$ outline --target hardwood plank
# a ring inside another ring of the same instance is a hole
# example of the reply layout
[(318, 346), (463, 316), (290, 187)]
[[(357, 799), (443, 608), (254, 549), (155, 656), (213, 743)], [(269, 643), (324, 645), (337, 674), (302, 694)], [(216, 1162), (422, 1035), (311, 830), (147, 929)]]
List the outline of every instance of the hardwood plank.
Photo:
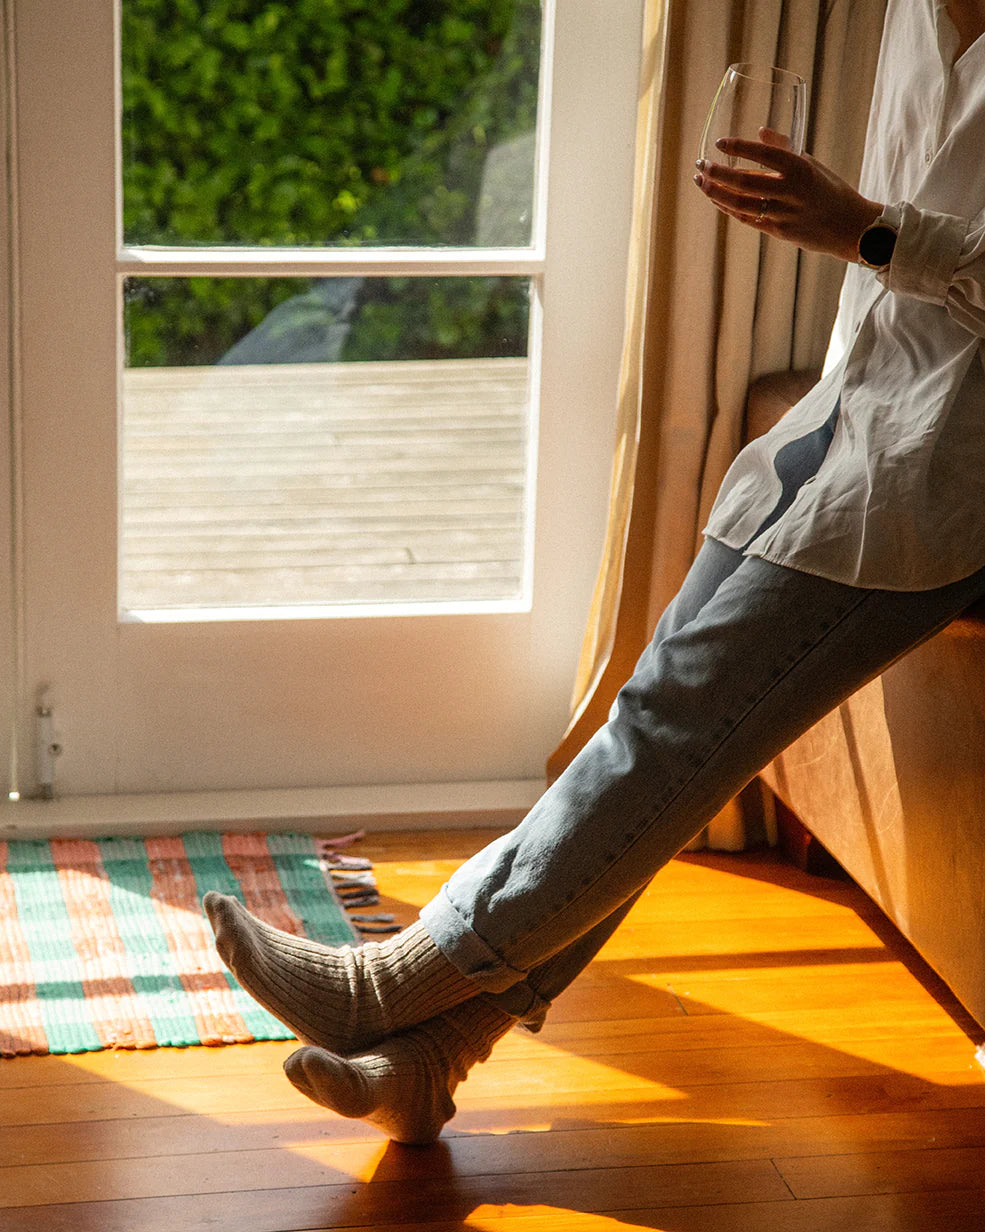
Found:
[(981, 1232), (985, 1187), (949, 1193), (920, 1193), (839, 1199), (774, 1201), (636, 1209), (628, 1216), (622, 1209), (592, 1213), (573, 1211), (567, 1206), (476, 1208), (457, 1218), (360, 1222), (361, 1214), (325, 1210), (320, 1189), (312, 1187), (294, 1191), (262, 1191), (147, 1200), (114, 1200), (12, 1209), (5, 1212), (4, 1232), (131, 1232), (175, 1232), (244, 1232), (333, 1232), (352, 1227), (372, 1228), (373, 1232), (463, 1232), (464, 1228), (493, 1232), (624, 1232), (627, 1225), (662, 1232), (798, 1232), (922, 1232), (944, 1228), (949, 1232)]
[(381, 425), (382, 415), (353, 415), (347, 410), (336, 409), (328, 419), (319, 405), (310, 416), (228, 416), (226, 421), (188, 417), (181, 420), (169, 415), (165, 421), (153, 411), (143, 417), (132, 414), (125, 430), (137, 456), (144, 457), (156, 453), (202, 452), (205, 444), (216, 439), (232, 448), (292, 449), (318, 439), (327, 443), (342, 441), (355, 445), (380, 443), (387, 444), (434, 440), (451, 433), (461, 439), (503, 440), (515, 443), (524, 439), (524, 412), (509, 413), (505, 408), (475, 408), (460, 402), (440, 415), (431, 408), (415, 408), (402, 403), (399, 415), (387, 414)]
[[(742, 1159), (775, 1159), (790, 1187), (813, 1175), (813, 1158), (840, 1156), (848, 1145), (857, 1157), (881, 1150), (903, 1153), (907, 1165), (909, 1151), (985, 1147), (985, 1107), (792, 1118), (765, 1123), (683, 1121), (573, 1129), (524, 1130), (503, 1134), (448, 1132), (442, 1147), (458, 1175), (473, 1175), (657, 1164), (718, 1162)], [(0, 1127), (0, 1156), (7, 1166), (47, 1168), (54, 1164), (201, 1155), (220, 1156), (267, 1150), (294, 1151), (312, 1159), (320, 1151), (329, 1165), (368, 1182), (400, 1176), (416, 1167), (414, 1152), (390, 1153), (384, 1162), (379, 1157), (384, 1141), (376, 1131), (357, 1122), (334, 1117), (310, 1104), (290, 1111), (246, 1112), (211, 1121), (198, 1117), (143, 1117), (126, 1121), (77, 1122), (70, 1133), (64, 1125)]]
[[(413, 545), (416, 551), (464, 550), (471, 551), (497, 550), (503, 544), (515, 545), (520, 533), (519, 528), (505, 521), (501, 524), (458, 529), (445, 527), (406, 527), (395, 518), (385, 530), (331, 527), (319, 530), (306, 526), (281, 528), (279, 535), (286, 551), (332, 550), (336, 545), (353, 547), (357, 550), (389, 548), (394, 540), (393, 531), (403, 531), (400, 543)], [(233, 527), (226, 526), (209, 533), (200, 530), (179, 535), (174, 528), (152, 528), (131, 534), (131, 545), (139, 542), (141, 560), (150, 555), (180, 553), (183, 547), (189, 552), (220, 549), (224, 551), (266, 550), (272, 539), (261, 527), (246, 525)]]
[(83, 1084), (125, 1084), (139, 1079), (144, 1081), (236, 1077), (277, 1066), (299, 1046), (295, 1040), (256, 1042), (238, 1047), (218, 1046), (214, 1047), (160, 1048), (144, 1051), (121, 1049), (56, 1056), (27, 1056), (0, 1063), (0, 1091), (18, 1088), (33, 1089), (40, 1083), (50, 1088)]
[[(317, 537), (321, 532), (343, 534), (347, 531), (383, 533), (393, 528), (405, 535), (409, 527), (439, 534), (445, 531), (464, 531), (472, 529), (474, 509), (457, 508), (454, 502), (415, 501), (409, 510), (401, 505), (365, 503), (358, 509), (342, 506), (336, 511), (322, 511), (312, 516), (273, 506), (252, 510), (248, 519), (242, 519), (233, 508), (226, 516), (214, 512), (212, 522), (208, 521), (202, 509), (177, 509), (167, 505), (144, 511), (139, 522), (140, 536), (179, 535), (184, 531), (201, 535), (214, 527), (225, 535), (282, 533), (293, 536), (300, 532)], [(485, 504), (481, 526), (490, 530), (515, 529), (519, 526), (514, 506), (497, 511), (491, 504)]]
[[(856, 1100), (860, 1111), (883, 1111), (893, 1107), (913, 1108), (917, 1102), (936, 1108), (985, 1106), (985, 1084), (970, 1062), (949, 1069), (928, 1050), (930, 1059), (912, 1063), (913, 1074), (835, 1051), (822, 1061), (814, 1050), (786, 1058), (785, 1078), (753, 1077), (714, 1058), (685, 1069), (651, 1063), (664, 1054), (647, 1054), (626, 1063), (624, 1054), (586, 1058), (564, 1055), (543, 1057), (524, 1066), (494, 1061), (476, 1069), (456, 1097), (459, 1108), (475, 1112), (469, 1123), (485, 1126), (482, 1117), (493, 1113), (496, 1128), (513, 1124), (512, 1111), (521, 1112), (520, 1123), (528, 1125), (547, 1111), (584, 1120), (586, 1116), (660, 1120), (793, 1117), (845, 1111)], [(28, 1087), (9, 1090), (2, 1095), (5, 1124), (30, 1125), (111, 1119), (121, 1116), (197, 1115), (221, 1117), (250, 1110), (289, 1110), (305, 1104), (277, 1067), (253, 1073), (249, 1081), (205, 1081), (200, 1077), (66, 1085), (47, 1088), (43, 1102)], [(677, 1055), (701, 1059), (702, 1051)]]
[[(980, 1212), (985, 1190), (978, 1188), (954, 1195), (914, 1194), (904, 1204), (897, 1199), (828, 1200), (723, 1206), (634, 1212), (630, 1225), (669, 1232), (764, 1232), (841, 1232), (926, 1232), (930, 1229), (945, 1229), (949, 1232), (981, 1232)], [(608, 1215), (588, 1215), (564, 1211), (553, 1211), (547, 1214), (484, 1216), (481, 1226), (487, 1232), (625, 1232), (626, 1220)], [(379, 1225), (376, 1232), (424, 1232), (422, 1225)], [(429, 1232), (444, 1232), (457, 1225), (428, 1225)]]
[(428, 476), (412, 470), (402, 475), (368, 474), (360, 478), (345, 474), (327, 477), (320, 483), (299, 475), (294, 482), (267, 482), (261, 478), (251, 482), (248, 476), (227, 482), (220, 480), (195, 483), (178, 478), (172, 485), (156, 484), (153, 491), (144, 485), (135, 485), (128, 503), (128, 511), (134, 512), (177, 505), (209, 506), (221, 511), (239, 507), (268, 506), (298, 509), (308, 506), (330, 509), (347, 505), (352, 508), (354, 494), (358, 501), (384, 505), (409, 499), (438, 506), (442, 503), (463, 502), (472, 510), (484, 508), (487, 497), (493, 509), (513, 507), (523, 492), (523, 479), (516, 471), (476, 470), (470, 474), (457, 468)]
[(490, 453), (505, 449), (512, 453), (521, 451), (526, 443), (522, 416), (489, 415), (480, 420), (462, 421), (451, 407), (445, 417), (377, 421), (346, 421), (337, 416), (308, 424), (275, 422), (247, 423), (233, 421), (218, 431), (214, 424), (189, 421), (178, 429), (169, 422), (166, 430), (156, 432), (152, 427), (127, 432), (133, 465), (140, 467), (165, 459), (178, 464), (236, 457), (246, 462), (259, 457), (267, 462), (286, 461), (305, 466), (324, 453), (336, 457), (346, 453), (356, 458), (393, 456), (404, 457), (426, 454), (449, 456), (483, 447)]
[[(354, 507), (351, 493), (343, 485), (334, 493), (327, 491), (286, 492), (257, 489), (241, 492), (225, 489), (209, 494), (206, 500), (198, 500), (194, 491), (181, 491), (163, 497), (150, 492), (136, 495), (133, 504), (144, 524), (160, 519), (166, 511), (181, 509), (189, 522), (201, 518), (204, 510), (212, 509), (219, 518), (232, 520), (235, 510), (246, 510), (297, 518), (313, 514), (324, 518), (358, 509), (361, 517), (368, 511), (392, 516), (394, 507), (400, 505), (405, 515), (455, 514), (460, 517), (467, 513), (478, 522), (484, 510), (500, 516), (516, 515), (520, 484), (511, 483), (507, 492), (502, 484), (481, 483), (477, 478), (475, 483), (409, 483), (401, 487), (362, 487), (359, 501)], [(125, 525), (133, 524), (128, 514)]]
[[(774, 1159), (791, 1189), (820, 1172), (810, 1162), (819, 1157), (828, 1176), (846, 1168), (840, 1161), (880, 1151), (900, 1153), (900, 1170), (910, 1166), (909, 1151), (937, 1151), (944, 1148), (985, 1148), (985, 1107), (899, 1111), (789, 1118), (768, 1122), (686, 1120), (578, 1129), (524, 1130), (496, 1135), (450, 1130), (442, 1145), (457, 1174), (470, 1175), (658, 1164), (723, 1162), (732, 1159)], [(48, 1168), (52, 1164), (184, 1156), (221, 1156), (266, 1151), (293, 1151), (367, 1180), (398, 1179), (401, 1167), (414, 1168), (414, 1152), (395, 1153), (384, 1168), (378, 1157), (383, 1138), (360, 1122), (346, 1121), (309, 1105), (290, 1112), (243, 1112), (210, 1122), (195, 1116), (141, 1117), (132, 1121), (82, 1121), (69, 1133), (64, 1125), (0, 1127), (0, 1156), (7, 1166)], [(797, 1196), (822, 1196), (835, 1190), (820, 1190)], [(233, 1170), (222, 1163), (229, 1180), (234, 1180)], [(253, 1155), (256, 1168), (263, 1164), (259, 1154)], [(842, 1156), (849, 1145), (855, 1156)]]
[(381, 1148), (378, 1144), (363, 1149), (353, 1174), (347, 1174), (343, 1162), (356, 1155), (333, 1145), (304, 1152), (262, 1151), (124, 1161), (102, 1161), (35, 1168), (5, 1167), (0, 1205), (17, 1207), (90, 1202), (105, 1192), (109, 1182), (119, 1200), (202, 1195), (255, 1188), (296, 1191), (317, 1187), (323, 1208), (322, 1218), (332, 1222), (333, 1211), (356, 1227), (379, 1221), (466, 1218), (476, 1207), (524, 1204), (570, 1205), (586, 1211), (700, 1204), (725, 1201), (774, 1201), (787, 1199), (789, 1192), (769, 1160), (733, 1161), (714, 1163), (515, 1173), (497, 1172), (486, 1175), (411, 1176), (399, 1181), (371, 1181)]
[[(703, 855), (673, 862), (647, 892), (622, 930), (557, 1005), (543, 1033), (513, 1032), (455, 1094), (460, 1110), (439, 1146), (423, 1151), (388, 1147), (377, 1131), (320, 1110), (291, 1089), (279, 1069), (294, 1042), (239, 1047), (18, 1059), (0, 1064), (0, 1226), (13, 1232), (198, 1230), (267, 1232), (352, 1227), (428, 1232), (467, 1227), (489, 1232), (612, 1232), (627, 1225), (681, 1232), (777, 1229), (781, 1232), (925, 1232), (929, 1228), (982, 1232), (981, 1166), (985, 1152), (985, 1083), (970, 1057), (979, 1034), (951, 997), (892, 932), (881, 927), (856, 887), (803, 876), (762, 855), (735, 860)], [(384, 896), (406, 923), (459, 863), (494, 835), (370, 835), (359, 850), (375, 861)]]
[(249, 572), (323, 568), (364, 569), (379, 565), (474, 565), (497, 564), (507, 569), (515, 569), (511, 550), (519, 548), (516, 538), (509, 544), (494, 544), (484, 548), (471, 547), (418, 551), (405, 544), (373, 549), (355, 545), (334, 547), (286, 546), (263, 547), (240, 551), (219, 546), (196, 550), (190, 547), (183, 553), (177, 548), (171, 552), (150, 554), (146, 550), (129, 566), (133, 574), (155, 573), (162, 574), (175, 570), (189, 571), (222, 569)]
[(519, 599), (521, 590), (521, 573), (493, 572), (491, 576), (479, 567), (466, 568), (460, 573), (450, 566), (450, 576), (430, 576), (423, 592), (420, 577), (350, 579), (346, 581), (315, 576), (302, 578), (292, 577), (289, 591), (284, 589), (279, 578), (262, 577), (252, 586), (234, 572), (211, 575), (197, 586), (194, 575), (181, 574), (164, 594), (160, 588), (142, 588), (138, 579), (131, 579), (124, 596), (124, 606), (133, 610), (193, 607), (222, 607), (343, 603), (356, 604), (434, 602), (480, 600)]
[(839, 913), (835, 915), (813, 915), (798, 919), (796, 929), (777, 931), (774, 916), (746, 917), (729, 920), (726, 927), (716, 920), (696, 919), (687, 930), (682, 930), (679, 919), (658, 918), (648, 921), (635, 915), (612, 936), (600, 953), (609, 961), (651, 955), (668, 964), (668, 970), (680, 970), (673, 963), (682, 961), (695, 968), (710, 968), (715, 961), (725, 962), (736, 956), (743, 956), (764, 966), (796, 962), (806, 965), (831, 964), (842, 961), (893, 961), (894, 957), (871, 927), (854, 913)]
[[(872, 1152), (861, 1151), (821, 1158), (779, 1158), (774, 1162), (796, 1198), (837, 1197), (853, 1195), (953, 1189), (964, 1190), (980, 1184), (985, 1166), (985, 1145), (950, 1148), (931, 1143), (917, 1148)], [(985, 1206), (980, 1213), (985, 1224)]]
[(824, 969), (822, 978), (816, 970), (791, 967), (784, 969), (782, 982), (778, 981), (775, 989), (755, 976), (756, 968), (723, 972), (689, 973), (679, 978), (670, 973), (652, 977), (641, 975), (634, 978), (645, 984), (654, 981), (675, 994), (689, 1014), (731, 1012), (739, 1015), (759, 1009), (805, 1007), (842, 1007), (847, 1010), (869, 995), (883, 1001), (908, 997), (907, 981), (897, 965), (888, 964), (846, 964)]

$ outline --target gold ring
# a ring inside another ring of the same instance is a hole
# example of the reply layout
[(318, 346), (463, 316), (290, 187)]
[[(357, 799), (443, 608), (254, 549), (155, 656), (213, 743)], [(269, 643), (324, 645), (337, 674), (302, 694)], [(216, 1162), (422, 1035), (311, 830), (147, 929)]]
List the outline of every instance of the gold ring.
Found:
[(756, 225), (762, 224), (766, 220), (769, 203), (767, 199), (763, 198), (760, 201), (760, 210), (755, 220)]

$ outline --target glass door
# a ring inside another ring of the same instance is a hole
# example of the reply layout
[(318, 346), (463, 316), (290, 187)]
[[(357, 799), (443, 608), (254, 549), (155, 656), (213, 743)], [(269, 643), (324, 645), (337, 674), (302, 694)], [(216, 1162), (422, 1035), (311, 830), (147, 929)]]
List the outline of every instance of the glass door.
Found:
[(132, 620), (320, 614), (447, 604), (529, 606), (533, 411), (529, 357), (539, 349), (539, 283), (544, 270), (543, 206), (547, 128), (550, 39), (539, 0), (421, 4), (301, 3), (287, 7), (264, 0), (121, 0), (122, 322), (123, 326), (121, 615)]
[[(272, 3), (268, 0), (125, 0), (84, 13), (66, 0), (15, 3), (20, 386), (13, 410), (23, 481), (13, 503), (18, 644), (18, 790), (34, 790), (28, 755), (44, 708), (58, 733), (57, 790), (70, 794), (536, 779), (561, 728), (602, 535), (624, 275), (640, 0), (625, 3), (630, 27), (611, 34), (611, 8), (509, 0), (453, 4)], [(599, 111), (598, 57), (583, 50), (591, 33), (607, 37), (621, 102)], [(601, 330), (592, 307), (611, 305)]]

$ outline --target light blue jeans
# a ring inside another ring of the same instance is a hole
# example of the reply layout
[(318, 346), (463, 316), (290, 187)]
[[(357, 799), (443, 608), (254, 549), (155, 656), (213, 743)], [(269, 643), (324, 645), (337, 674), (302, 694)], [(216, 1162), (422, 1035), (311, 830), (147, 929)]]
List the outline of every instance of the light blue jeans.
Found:
[(516, 828), (465, 862), (420, 915), (438, 948), (502, 1008), (537, 1030), (551, 1001), (583, 969), (617, 926), (647, 883), (755, 774), (792, 741), (861, 686), (962, 611), (985, 591), (985, 570), (940, 589), (916, 592), (861, 590), (741, 554), (708, 539), (617, 700), (607, 722)]

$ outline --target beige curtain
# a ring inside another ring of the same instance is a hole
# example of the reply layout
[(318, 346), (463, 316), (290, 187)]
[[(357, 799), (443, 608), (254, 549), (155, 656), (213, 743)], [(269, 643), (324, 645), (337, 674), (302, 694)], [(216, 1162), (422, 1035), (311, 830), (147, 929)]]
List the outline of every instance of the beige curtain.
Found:
[[(844, 272), (840, 263), (766, 238), (715, 211), (691, 183), (699, 137), (710, 100), (728, 63), (744, 60), (774, 63), (798, 72), (810, 82), (809, 151), (849, 180), (858, 173), (886, 0), (649, 0), (646, 6), (624, 349), (618, 394), (618, 420), (607, 536), (576, 679), (570, 726), (548, 764), (548, 778), (555, 779), (599, 726), (650, 637), (660, 613), (679, 587), (700, 543), (700, 532), (722, 477), (740, 445), (748, 384), (767, 371), (821, 366)], [(744, 841), (743, 807), (736, 803), (709, 827), (708, 843), (735, 849)], [(757, 812), (758, 792), (744, 799), (747, 814)]]

